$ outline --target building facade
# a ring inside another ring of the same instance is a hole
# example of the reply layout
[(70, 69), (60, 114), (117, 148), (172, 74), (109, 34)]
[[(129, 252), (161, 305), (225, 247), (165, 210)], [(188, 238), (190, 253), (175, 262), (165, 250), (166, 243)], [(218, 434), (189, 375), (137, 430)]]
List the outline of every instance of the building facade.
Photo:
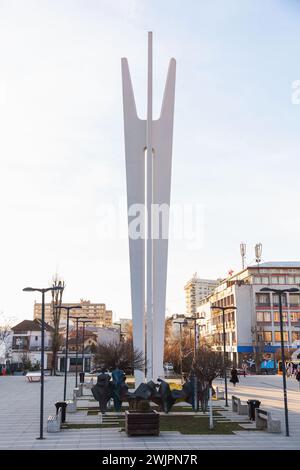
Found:
[(202, 279), (198, 278), (196, 272), (192, 278), (188, 281), (184, 287), (185, 292), (186, 312), (186, 316), (194, 316), (197, 312), (197, 308), (199, 305), (201, 300), (209, 295), (217, 286), (219, 282), (218, 280)]
[[(74, 309), (70, 312), (72, 316), (79, 316), (88, 317), (86, 318), (91, 321), (88, 326), (103, 327), (111, 327), (113, 314), (111, 310), (107, 310), (105, 303), (92, 303), (88, 300), (81, 299), (80, 302), (67, 303), (63, 302), (63, 305), (68, 306), (75, 305), (79, 305), (83, 308), (79, 309)], [(45, 303), (45, 320), (47, 324), (53, 325), (52, 311), (52, 303)], [(41, 319), (42, 304), (35, 302), (34, 307), (34, 319)], [(67, 312), (64, 308), (61, 311), (60, 325), (62, 326), (66, 324), (67, 316)]]
[[(260, 292), (263, 287), (281, 289), (294, 287), (299, 289), (300, 283), (300, 262), (269, 262), (248, 267), (222, 281), (216, 288), (213, 293), (201, 301), (198, 309), (198, 314), (205, 318), (202, 322), (201, 337), (210, 342), (215, 350), (223, 351), (223, 319), (221, 310), (211, 309), (212, 306), (235, 307), (234, 309), (228, 309), (225, 313), (226, 350), (231, 359), (239, 366), (244, 360), (255, 361), (255, 354), (260, 353), (265, 354), (266, 360), (274, 360), (274, 354), (280, 346), (280, 333), (279, 302), (278, 295), (270, 292)], [(283, 300), (284, 339), (286, 348), (297, 348), (300, 344), (300, 293), (284, 293)]]
[[(18, 364), (22, 363), (24, 357), (28, 358), (34, 366), (35, 363), (41, 363), (41, 322), (37, 319), (33, 320), (24, 320), (12, 328), (12, 343), (11, 362), (14, 364)], [(53, 328), (46, 323), (45, 326), (45, 348), (44, 359), (45, 369), (50, 368), (52, 355), (51, 344), (52, 346), (52, 336)]]

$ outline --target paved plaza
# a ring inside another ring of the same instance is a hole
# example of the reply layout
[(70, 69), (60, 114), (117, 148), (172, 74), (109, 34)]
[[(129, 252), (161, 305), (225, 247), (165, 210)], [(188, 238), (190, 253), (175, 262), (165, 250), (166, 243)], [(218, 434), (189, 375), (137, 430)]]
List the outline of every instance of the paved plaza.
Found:
[[(185, 435), (178, 432), (161, 432), (159, 437), (146, 436), (142, 437), (129, 437), (118, 428), (65, 429), (58, 433), (46, 433), (46, 421), (49, 414), (54, 414), (55, 408), (53, 403), (62, 399), (63, 387), (63, 377), (46, 377), (45, 384), (45, 441), (37, 440), (39, 432), (39, 409), (40, 383), (28, 383), (24, 376), (6, 377), (0, 376), (0, 450), (11, 449), (97, 449), (105, 450), (122, 449), (126, 450), (135, 449), (159, 449), (164, 450), (195, 449), (300, 449), (300, 393), (298, 384), (295, 379), (288, 379), (288, 393), (290, 428), (290, 437), (285, 437), (284, 417), (282, 395), (282, 376), (249, 376), (240, 378), (240, 382), (235, 388), (229, 384), (229, 398), (232, 393), (246, 401), (250, 398), (262, 400), (261, 407), (272, 412), (272, 417), (281, 420), (282, 428), (282, 434), (270, 434), (266, 432), (249, 430), (238, 431), (233, 435)], [(74, 423), (78, 422), (95, 423), (100, 417), (83, 415), (79, 413), (67, 415), (67, 421)], [(69, 377), (68, 382), (69, 397), (75, 384), (75, 377)], [(229, 410), (222, 415), (239, 421), (243, 421)], [(89, 403), (95, 405), (88, 396), (80, 403), (87, 407)], [(215, 385), (222, 386), (222, 381), (218, 380)], [(224, 400), (217, 403), (224, 406)], [(89, 394), (90, 390), (85, 390), (85, 394)]]

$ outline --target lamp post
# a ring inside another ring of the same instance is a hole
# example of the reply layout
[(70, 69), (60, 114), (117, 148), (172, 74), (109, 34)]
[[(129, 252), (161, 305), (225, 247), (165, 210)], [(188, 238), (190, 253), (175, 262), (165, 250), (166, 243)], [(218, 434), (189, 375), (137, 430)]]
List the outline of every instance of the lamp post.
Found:
[(121, 327), (122, 329), (122, 324), (120, 323), (115, 323), (113, 324), (119, 327), (119, 340), (121, 344), (123, 338), (124, 332), (123, 334)]
[(219, 306), (212, 306), (211, 309), (220, 310), (222, 311), (223, 334), (223, 372), (224, 376), (225, 394), (225, 406), (228, 407), (228, 398), (227, 381), (226, 360), (226, 343), (225, 322), (225, 311), (230, 310), (236, 310), (236, 306), (225, 306), (227, 307)]
[(277, 294), (279, 299), (279, 308), (280, 324), (281, 346), (282, 366), (283, 388), (285, 418), (286, 436), (289, 436), (289, 431), (288, 410), (287, 394), (286, 379), (286, 370), (285, 359), (284, 346), (283, 323), (282, 300), (282, 295), (287, 292), (291, 293), (296, 292), (300, 292), (298, 288), (277, 289), (267, 288), (263, 288), (259, 291), (264, 292), (271, 292)]
[(36, 291), (42, 293), (42, 301), (41, 324), (41, 378), (40, 401), (40, 436), (36, 439), (42, 440), (44, 439), (43, 434), (43, 426), (44, 404), (44, 363), (45, 341), (45, 292), (52, 291), (63, 290), (63, 287), (59, 286), (55, 286), (47, 288), (37, 288), (27, 287), (22, 290), (28, 292), (34, 292)]
[[(193, 330), (194, 328), (194, 336), (193, 355), (193, 361), (195, 364), (196, 358), (196, 353), (198, 344), (197, 343), (197, 320), (202, 319), (205, 317), (194, 316), (192, 317), (187, 317), (186, 319), (187, 323), (189, 321), (193, 321), (194, 323)], [(193, 376), (193, 392), (194, 390), (193, 397), (194, 395), (193, 403), (193, 407), (194, 411), (198, 411), (199, 404), (198, 401), (197, 381), (197, 377), (194, 371)]]
[(69, 306), (61, 305), (60, 307), (61, 309), (65, 309), (67, 312), (67, 323), (66, 336), (65, 353), (65, 357), (64, 376), (64, 391), (63, 398), (64, 402), (66, 400), (67, 380), (67, 376), (68, 356), (68, 349), (69, 329), (69, 320), (70, 310), (75, 309), (82, 309), (82, 305), (75, 305)]
[(183, 325), (187, 325), (187, 323), (186, 319), (182, 321), (173, 321), (174, 324), (179, 324), (180, 330), (180, 368), (181, 382), (183, 382), (182, 377), (182, 327)]
[(79, 322), (81, 319), (85, 319), (87, 317), (83, 317), (77, 316), (79, 317), (68, 317), (72, 319), (76, 322), (76, 357), (75, 374), (75, 386), (77, 389), (78, 381), (78, 326)]
[(84, 343), (85, 329), (85, 325), (86, 323), (90, 323), (93, 321), (91, 320), (81, 320), (79, 321), (83, 324), (82, 329), (82, 372), (86, 371), (85, 370), (84, 363)]

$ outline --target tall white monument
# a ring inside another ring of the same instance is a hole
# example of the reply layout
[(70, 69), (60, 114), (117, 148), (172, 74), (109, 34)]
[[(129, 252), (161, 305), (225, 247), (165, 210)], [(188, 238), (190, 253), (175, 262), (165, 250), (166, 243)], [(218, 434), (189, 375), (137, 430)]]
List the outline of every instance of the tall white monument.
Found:
[[(147, 361), (147, 380), (156, 379), (163, 374), (164, 327), (165, 315), (167, 269), (169, 213), (171, 178), (172, 148), (175, 84), (176, 62), (174, 58), (170, 60), (160, 117), (154, 121), (152, 114), (153, 77), (152, 66), (152, 32), (148, 32), (148, 69), (147, 92), (147, 119), (140, 119), (137, 114), (131, 79), (127, 59), (122, 58), (122, 74), (126, 166), (130, 266), (131, 276), (131, 294), (134, 347), (144, 353)], [(140, 371), (135, 371), (136, 385), (145, 380), (145, 374)], [(160, 210), (164, 226), (156, 227), (157, 215)], [(139, 220), (140, 235), (133, 233), (132, 226)]]

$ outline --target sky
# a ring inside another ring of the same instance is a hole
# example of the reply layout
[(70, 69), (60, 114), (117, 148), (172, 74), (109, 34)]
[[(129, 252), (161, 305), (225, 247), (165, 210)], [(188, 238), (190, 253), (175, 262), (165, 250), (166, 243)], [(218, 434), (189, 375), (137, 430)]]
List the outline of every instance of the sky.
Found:
[[(128, 57), (139, 117), (146, 117), (147, 31), (153, 31), (154, 63), (154, 116), (158, 118), (169, 59), (175, 56), (177, 63), (171, 204), (200, 208), (200, 231), (195, 244), (186, 239), (170, 239), (167, 296), (167, 314), (179, 313), (185, 310), (184, 285), (194, 272), (205, 278), (218, 278), (241, 268), (239, 245), (242, 240), (247, 244), (247, 262), (253, 263), (255, 243), (263, 243), (263, 260), (299, 260), (300, 219), (298, 210), (299, 194), (300, 105), (292, 101), (292, 85), (300, 76), (300, 6), (297, 0), (113, 0), (0, 0), (0, 201), (1, 219), (0, 242), (0, 310), (2, 317), (18, 319), (32, 318), (34, 301), (41, 301), (38, 295), (21, 292), (24, 286), (47, 286), (56, 272), (66, 281), (64, 300), (77, 303), (80, 298), (106, 303), (116, 318), (131, 317), (128, 242), (126, 238), (126, 211), (121, 208), (126, 198), (122, 95), (120, 58)], [(108, 237), (103, 232), (103, 206), (116, 207), (118, 229)]]

